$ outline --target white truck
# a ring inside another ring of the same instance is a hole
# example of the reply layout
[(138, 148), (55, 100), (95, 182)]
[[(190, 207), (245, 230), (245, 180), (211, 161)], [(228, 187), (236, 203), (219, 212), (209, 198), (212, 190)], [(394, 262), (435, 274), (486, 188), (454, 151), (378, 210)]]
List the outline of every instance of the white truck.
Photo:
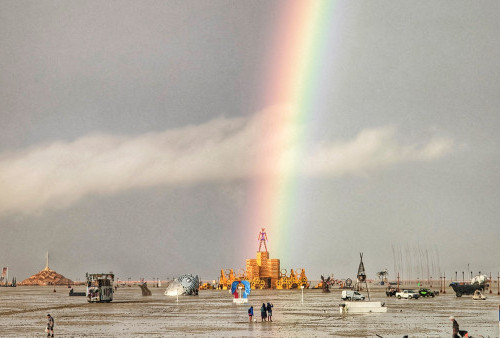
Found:
[(365, 296), (356, 291), (350, 290), (343, 290), (342, 292), (341, 299), (344, 300), (365, 300)]
[(399, 299), (403, 298), (408, 299), (417, 299), (420, 297), (419, 293), (413, 290), (403, 290), (402, 292), (398, 292), (394, 295)]

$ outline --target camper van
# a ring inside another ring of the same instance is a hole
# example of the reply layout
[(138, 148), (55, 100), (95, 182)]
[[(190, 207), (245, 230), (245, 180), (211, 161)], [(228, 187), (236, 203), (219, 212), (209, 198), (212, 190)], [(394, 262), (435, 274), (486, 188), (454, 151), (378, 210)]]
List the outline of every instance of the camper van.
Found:
[(344, 300), (365, 300), (365, 296), (356, 291), (350, 290), (343, 290), (342, 292), (341, 299)]

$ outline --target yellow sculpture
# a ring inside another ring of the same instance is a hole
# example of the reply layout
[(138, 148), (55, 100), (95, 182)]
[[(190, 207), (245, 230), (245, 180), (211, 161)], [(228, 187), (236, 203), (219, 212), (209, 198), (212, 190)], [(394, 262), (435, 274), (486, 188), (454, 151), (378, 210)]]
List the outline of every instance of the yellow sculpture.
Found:
[[(298, 274), (299, 269), (290, 271), (289, 277), (286, 270), (280, 270), (280, 260), (271, 258), (267, 249), (267, 245), (268, 237), (263, 227), (258, 238), (259, 244), (259, 248), (255, 259), (246, 259), (246, 270), (239, 270), (236, 277), (232, 268), (228, 271), (221, 270), (221, 274), (219, 280), (219, 288), (225, 290), (231, 289), (232, 282), (236, 280), (249, 280), (252, 289), (262, 289), (266, 288), (287, 289), (297, 288), (303, 285), (308, 289), (310, 284), (306, 276), (304, 269), (300, 269), (302, 273)], [(265, 251), (262, 251), (262, 243)]]
[(305, 273), (305, 269), (301, 269), (301, 273), (298, 277), (296, 273), (293, 269), (290, 270), (290, 274), (291, 275), (287, 276), (287, 270), (283, 269), (280, 273), (280, 278), (276, 281), (275, 285), (276, 289), (292, 289), (297, 288), (303, 285), (305, 288), (309, 288), (310, 284)]

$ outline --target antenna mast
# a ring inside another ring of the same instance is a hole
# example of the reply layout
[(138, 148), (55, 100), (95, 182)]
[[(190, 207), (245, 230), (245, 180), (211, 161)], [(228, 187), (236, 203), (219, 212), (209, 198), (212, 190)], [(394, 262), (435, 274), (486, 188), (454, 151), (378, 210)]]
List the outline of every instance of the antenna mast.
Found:
[(45, 270), (48, 270), (46, 271), (50, 270), (49, 265), (49, 254), (47, 250), (46, 257), (46, 265)]

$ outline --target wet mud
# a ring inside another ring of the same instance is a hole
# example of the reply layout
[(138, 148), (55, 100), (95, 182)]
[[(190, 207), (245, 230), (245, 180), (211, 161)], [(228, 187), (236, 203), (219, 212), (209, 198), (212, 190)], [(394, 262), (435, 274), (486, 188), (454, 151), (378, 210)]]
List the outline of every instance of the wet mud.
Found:
[[(70, 297), (66, 287), (57, 287), (55, 294), (52, 287), (32, 287), (0, 288), (0, 324), (2, 337), (36, 336), (43, 337), (47, 312), (55, 318), (55, 335), (59, 337), (127, 337), (148, 336), (153, 337), (178, 336), (273, 336), (280, 337), (329, 336), (352, 337), (404, 337), (443, 337), (451, 335), (450, 315), (454, 315), (461, 327), (476, 337), (498, 337), (498, 310), (500, 295), (486, 293), (487, 299), (483, 301), (473, 301), (470, 296), (457, 298), (452, 291), (433, 298), (424, 298), (407, 300), (386, 297), (384, 287), (375, 287), (370, 290), (372, 300), (385, 302), (389, 312), (376, 314), (341, 315), (339, 311), (340, 289), (325, 294), (318, 290), (304, 290), (304, 303), (301, 304), (301, 290), (252, 290), (248, 304), (234, 305), (228, 291), (210, 290), (200, 292), (199, 296), (181, 296), (178, 303), (175, 297), (163, 296), (164, 288), (150, 288), (153, 296), (143, 297), (139, 286), (118, 288), (112, 303), (88, 304), (85, 297)], [(273, 322), (260, 322), (260, 307), (263, 302), (273, 302)], [(249, 305), (254, 305), (256, 322), (249, 323), (247, 312)], [(84, 291), (84, 287), (75, 287), (75, 292)]]

